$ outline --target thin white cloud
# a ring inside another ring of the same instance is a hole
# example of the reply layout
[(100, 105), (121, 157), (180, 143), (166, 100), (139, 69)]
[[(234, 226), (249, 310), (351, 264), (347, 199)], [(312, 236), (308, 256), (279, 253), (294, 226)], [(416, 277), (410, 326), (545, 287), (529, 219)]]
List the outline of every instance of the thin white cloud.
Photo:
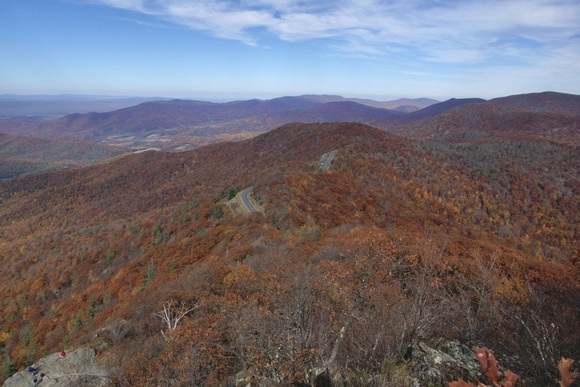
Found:
[[(532, 62), (537, 55), (551, 55), (549, 46), (553, 44), (577, 51), (580, 32), (580, 3), (576, 0), (470, 0), (464, 1), (396, 0), (392, 1), (374, 0), (193, 0), (87, 0), (90, 2), (146, 14), (196, 30), (202, 30), (216, 37), (238, 40), (251, 45), (259, 44), (264, 32), (286, 41), (301, 41), (319, 39), (331, 39), (329, 46), (351, 54), (374, 55), (388, 54), (401, 49), (415, 52), (418, 58), (429, 61), (475, 64), (502, 54), (497, 48), (508, 40), (511, 52), (528, 53)], [(537, 44), (535, 53), (526, 50), (527, 41)]]
[(440, 49), (433, 49), (429, 51), (431, 55), (424, 58), (429, 61), (438, 62), (460, 64), (475, 64), (479, 63), (489, 57), (482, 52), (477, 50), (467, 49), (454, 49), (450, 50)]

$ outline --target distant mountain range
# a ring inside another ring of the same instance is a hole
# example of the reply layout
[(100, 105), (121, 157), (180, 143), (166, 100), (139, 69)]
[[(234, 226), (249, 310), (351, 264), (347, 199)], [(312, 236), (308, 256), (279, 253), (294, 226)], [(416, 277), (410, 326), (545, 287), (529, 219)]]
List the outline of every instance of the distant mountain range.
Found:
[(378, 101), (370, 99), (350, 98), (346, 98), (336, 95), (304, 95), (299, 98), (301, 98), (319, 103), (342, 102), (352, 102), (377, 108), (395, 110), (403, 112), (409, 112), (419, 110), (439, 102), (439, 101), (433, 99), (425, 98), (410, 99), (404, 98), (391, 101)]
[[(127, 152), (151, 149), (182, 150), (213, 142), (246, 139), (288, 123), (297, 121), (313, 123), (318, 122), (345, 121), (366, 122), (383, 118), (393, 119), (405, 113), (401, 111), (415, 111), (438, 101), (428, 99), (402, 99), (394, 101), (379, 101), (344, 98), (340, 96), (320, 95), (308, 95), (297, 97), (283, 97), (270, 100), (254, 100), (217, 103), (203, 101), (130, 98), (68, 95), (54, 96), (34, 96), (0, 95), (0, 117), (12, 119), (0, 120), (0, 178), (6, 178), (53, 169), (85, 165), (103, 161), (110, 156), (121, 153), (123, 148)], [(106, 144), (118, 147), (105, 147)]]
[[(0, 94), (0, 119), (22, 119), (36, 121), (51, 120), (75, 113), (82, 114), (94, 112), (108, 112), (138, 105), (145, 102), (170, 100), (170, 98), (152, 97), (124, 97), (77, 95), (30, 95)], [(438, 102), (432, 99), (425, 98), (411, 99), (401, 99), (390, 101), (379, 101), (367, 99), (347, 98), (334, 95), (306, 95), (299, 97), (288, 97), (290, 104), (297, 103), (297, 107), (305, 107), (314, 103), (318, 104), (332, 102), (344, 102), (348, 101), (379, 108), (397, 110), (405, 112), (410, 112), (418, 110)], [(284, 97), (276, 100), (286, 100)], [(304, 104), (299, 103), (304, 100)]]
[[(54, 140), (50, 142), (34, 140), (48, 150), (42, 155), (37, 153), (32, 157), (21, 157), (17, 160), (7, 151), (4, 165), (18, 161), (20, 168), (10, 168), (9, 176), (16, 170), (26, 169), (22, 162), (46, 163), (42, 170), (52, 167), (60, 152), (62, 160), (71, 160), (68, 154), (71, 145), (56, 146), (57, 141), (82, 142), (114, 146), (130, 152), (151, 149), (173, 151), (180, 151), (215, 142), (247, 139), (289, 123), (348, 122), (364, 123), (398, 135), (418, 139), (433, 139), (438, 141), (457, 142), (477, 139), (483, 141), (491, 137), (520, 138), (527, 137), (566, 144), (579, 144), (580, 96), (550, 92), (510, 96), (486, 101), (482, 99), (452, 99), (439, 103), (430, 99), (401, 99), (394, 101), (380, 101), (347, 98), (331, 95), (306, 95), (295, 97), (289, 96), (266, 100), (252, 100), (221, 103), (177, 99), (150, 101), (108, 112), (77, 113), (49, 121), (13, 120), (0, 120), (0, 133)], [(101, 160), (100, 156), (96, 158), (77, 157), (78, 163), (69, 165), (86, 165)], [(103, 156), (109, 153), (100, 148), (96, 153)], [(71, 102), (80, 101), (71, 97)], [(50, 154), (50, 161), (45, 156)]]
[(406, 112), (431, 106), (438, 101), (427, 99), (403, 99), (385, 102), (359, 99), (349, 99), (338, 96), (324, 96), (307, 95), (298, 97), (284, 97), (268, 100), (254, 100), (219, 103), (185, 100), (147, 101), (138, 105), (103, 113), (72, 114), (52, 121), (33, 122), (29, 120), (0, 120), (0, 132), (46, 138), (106, 143), (113, 145), (130, 145), (135, 149), (145, 149), (151, 146), (166, 149), (182, 146), (189, 142), (195, 145), (224, 139), (224, 136), (248, 133), (254, 134), (271, 130), (281, 125), (293, 122), (316, 122), (351, 121), (363, 123), (378, 120), (392, 120)]

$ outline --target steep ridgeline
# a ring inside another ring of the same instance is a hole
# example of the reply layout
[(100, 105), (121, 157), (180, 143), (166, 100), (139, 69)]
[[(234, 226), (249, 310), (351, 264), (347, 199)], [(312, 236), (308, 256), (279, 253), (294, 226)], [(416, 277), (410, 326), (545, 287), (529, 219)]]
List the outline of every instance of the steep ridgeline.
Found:
[[(580, 188), (578, 150), (554, 143), (493, 141), (450, 145), (438, 142), (411, 141), (359, 123), (300, 124), (294, 122), (243, 142), (214, 144), (179, 153), (147, 152), (129, 155), (106, 164), (21, 178), (0, 184), (0, 341), (4, 379), (40, 358), (42, 354), (84, 347), (96, 349), (95, 363), (112, 366), (111, 385), (188, 385), (309, 383), (326, 378), (343, 385), (391, 384), (402, 381), (423, 385), (445, 383), (458, 378), (483, 380), (472, 367), (457, 360), (459, 347), (486, 346), (502, 359), (502, 365), (524, 376), (530, 385), (547, 385), (555, 378), (556, 369), (542, 359), (579, 358), (580, 341), (577, 334), (580, 279), (577, 257), (580, 231), (577, 219)], [(263, 212), (244, 214), (231, 199), (247, 186)], [(328, 171), (318, 170), (322, 154), (338, 150)], [(549, 331), (550, 347), (538, 347), (536, 339)], [(445, 361), (429, 361), (435, 354)]]
[[(435, 116), (416, 122), (396, 127), (392, 132), (408, 137), (422, 139), (431, 139), (441, 142), (459, 143), (495, 141), (499, 138), (515, 141), (555, 142), (564, 145), (580, 146), (580, 117), (579, 112), (580, 96), (557, 93), (540, 93), (538, 94), (527, 94), (495, 99), (484, 103), (466, 104), (449, 109)], [(433, 109), (434, 105), (426, 109)]]

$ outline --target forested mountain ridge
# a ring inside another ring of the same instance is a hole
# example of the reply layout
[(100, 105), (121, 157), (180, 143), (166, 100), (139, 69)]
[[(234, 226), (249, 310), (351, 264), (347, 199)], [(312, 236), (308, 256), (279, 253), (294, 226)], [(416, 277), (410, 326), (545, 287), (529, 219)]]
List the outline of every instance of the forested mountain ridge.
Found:
[[(103, 113), (73, 114), (54, 121), (34, 122), (11, 120), (0, 120), (0, 132), (47, 138), (56, 138), (75, 141), (86, 141), (128, 147), (134, 150), (153, 148), (168, 150), (182, 150), (217, 141), (245, 139), (292, 122), (323, 122), (350, 121), (369, 124), (396, 133), (414, 137), (439, 136), (438, 132), (453, 132), (457, 130), (468, 132), (496, 130), (512, 132), (517, 128), (523, 129), (541, 123), (538, 130), (548, 129), (561, 132), (545, 138), (552, 139), (561, 135), (574, 138), (580, 96), (549, 92), (544, 92), (498, 98), (487, 102), (478, 98), (464, 99), (452, 99), (439, 103), (432, 100), (400, 100), (399, 103), (413, 103), (426, 107), (417, 111), (412, 111), (403, 106), (401, 111), (384, 109), (386, 102), (344, 98), (337, 96), (318, 96), (284, 97), (268, 100), (253, 100), (222, 103), (182, 100), (154, 101), (115, 111)], [(438, 117), (430, 124), (432, 117)]]
[[(561, 356), (578, 358), (577, 309), (580, 292), (578, 260), (580, 184), (577, 146), (515, 138), (456, 143), (411, 141), (365, 125), (350, 123), (302, 124), (295, 122), (243, 142), (214, 144), (179, 153), (144, 152), (99, 165), (17, 179), (0, 184), (0, 292), (2, 299), (0, 334), (5, 377), (47, 352), (87, 345), (98, 349), (98, 360), (119, 370), (111, 377), (114, 385), (182, 384), (215, 385), (236, 382), (236, 374), (267, 384), (313, 383), (322, 368), (337, 384), (388, 384), (396, 380), (443, 383), (474, 372), (459, 364), (447, 362), (441, 367), (428, 360), (429, 348), (443, 352), (449, 342), (487, 346), (503, 359), (503, 364), (539, 386), (554, 380), (555, 363)], [(236, 208), (235, 192), (250, 186), (264, 213), (245, 215)], [(158, 315), (170, 301), (174, 308), (193, 308), (173, 330)], [(339, 149), (329, 172), (317, 171), (321, 154)], [(545, 346), (535, 346), (539, 335), (548, 339)]]
[(576, 116), (580, 115), (580, 96), (569, 94), (553, 92), (544, 92), (540, 93), (533, 93), (509, 96), (490, 100), (489, 102), (497, 105), (523, 109), (523, 110), (541, 113), (551, 113), (572, 115)]
[[(14, 147), (7, 147), (8, 141), (0, 142), (0, 152), (5, 154), (0, 170), (0, 175), (6, 178), (69, 166), (81, 165), (104, 161), (111, 148), (46, 141), (55, 138), (82, 141), (96, 142), (100, 145), (111, 144), (128, 152), (149, 150), (181, 151), (205, 144), (223, 141), (240, 141), (292, 122), (314, 123), (319, 122), (353, 122), (366, 123), (390, 132), (413, 138), (427, 138), (447, 142), (482, 141), (499, 136), (518, 140), (530, 136), (541, 141), (552, 141), (572, 145), (578, 143), (578, 108), (580, 97), (563, 93), (544, 92), (499, 98), (486, 102), (481, 99), (452, 99), (439, 103), (429, 99), (403, 100), (385, 102), (345, 98), (338, 96), (324, 96), (308, 95), (297, 97), (283, 97), (270, 100), (253, 100), (222, 103), (176, 100), (154, 101), (108, 113), (75, 114), (51, 122), (0, 121), (0, 128), (9, 132), (39, 136), (46, 139), (28, 140), (33, 148), (44, 143), (45, 152), (25, 154), (20, 151), (15, 159), (9, 154)], [(407, 106), (398, 106), (401, 110), (389, 110), (378, 107), (395, 106), (400, 103), (414, 103), (425, 108), (415, 111)], [(70, 153), (69, 148), (90, 149), (89, 155), (100, 149), (99, 153), (88, 160), (77, 152)]]
[(435, 116), (445, 111), (454, 107), (466, 104), (475, 104), (485, 102), (485, 100), (477, 98), (459, 99), (452, 98), (446, 101), (436, 103), (422, 109), (405, 114), (393, 117), (394, 116), (384, 117), (367, 122), (367, 124), (389, 131), (394, 130), (392, 129), (427, 118)]
[(115, 111), (100, 113), (72, 114), (53, 121), (35, 122), (16, 120), (0, 120), (0, 132), (46, 138), (56, 138), (65, 140), (106, 143), (111, 145), (126, 146), (139, 150), (153, 147), (166, 150), (181, 150), (217, 141), (241, 139), (246, 138), (291, 122), (321, 122), (350, 121), (363, 123), (385, 117), (395, 117), (404, 113), (383, 108), (387, 106), (397, 107), (399, 102), (410, 104), (406, 109), (428, 106), (437, 101), (424, 99), (385, 102), (355, 99), (348, 99), (337, 96), (318, 96), (308, 95), (297, 97), (284, 97), (267, 100), (252, 100), (223, 103), (183, 100), (153, 101)]
[[(519, 106), (521, 100), (514, 98), (512, 104), (517, 107), (511, 106), (507, 103), (495, 100), (476, 104), (467, 104), (451, 108), (437, 115), (410, 124), (397, 127), (390, 131), (403, 136), (419, 139), (433, 139), (437, 141), (448, 142), (493, 141), (498, 138), (517, 140), (526, 140), (547, 141), (576, 146), (580, 144), (580, 118), (575, 114), (570, 114), (571, 110), (566, 108), (558, 109), (527, 107), (523, 103)], [(554, 113), (560, 109), (565, 113)]]
[(225, 103), (215, 103), (200, 101), (180, 100), (158, 101), (147, 102), (134, 106), (110, 112), (100, 113), (74, 114), (52, 121), (38, 123), (28, 122), (17, 122), (12, 126), (9, 121), (2, 121), (3, 132), (23, 134), (21, 132), (42, 137), (76, 138), (85, 140), (111, 134), (120, 134), (143, 133), (174, 128), (184, 128), (205, 124), (220, 123), (250, 117), (285, 111), (289, 111), (322, 104), (321, 103), (297, 97), (287, 97), (263, 101), (259, 100), (238, 101)]

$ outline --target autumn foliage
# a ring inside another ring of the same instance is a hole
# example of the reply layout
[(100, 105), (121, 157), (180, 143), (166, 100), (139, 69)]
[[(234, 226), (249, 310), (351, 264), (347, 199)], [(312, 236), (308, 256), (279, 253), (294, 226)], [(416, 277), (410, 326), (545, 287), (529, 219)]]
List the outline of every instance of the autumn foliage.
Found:
[[(454, 362), (465, 348), (486, 346), (530, 385), (546, 385), (557, 379), (557, 359), (580, 357), (577, 331), (580, 282), (578, 262), (579, 164), (577, 146), (514, 139), (461, 144), (409, 141), (362, 124), (291, 124), (244, 142), (215, 144), (180, 153), (144, 152), (101, 165), (13, 180), (0, 184), (0, 341), (4, 378), (53, 350), (84, 345), (98, 348), (98, 360), (115, 368), (113, 385), (160, 385), (313, 384), (326, 382), (341, 385), (439, 385), (457, 380), (484, 380), (477, 364)], [(244, 214), (230, 193), (249, 186), (263, 213)], [(482, 351), (490, 383), (511, 383), (518, 377), (498, 368), (490, 352)], [(318, 171), (320, 155), (339, 149), (329, 172)]]
[[(508, 370), (501, 372), (498, 368), (498, 363), (492, 353), (486, 349), (475, 348), (477, 360), (478, 359), (485, 374), (493, 386), (500, 387), (498, 386), (516, 387), (518, 381), (521, 381), (520, 385), (525, 386), (525, 381), (521, 380), (519, 376)], [(567, 387), (573, 384), (576, 377), (580, 374), (569, 371), (575, 360), (562, 358), (558, 364), (558, 370), (560, 374), (560, 387)], [(449, 387), (476, 387), (471, 383), (461, 380), (449, 383)], [(490, 387), (480, 382), (477, 387)]]

